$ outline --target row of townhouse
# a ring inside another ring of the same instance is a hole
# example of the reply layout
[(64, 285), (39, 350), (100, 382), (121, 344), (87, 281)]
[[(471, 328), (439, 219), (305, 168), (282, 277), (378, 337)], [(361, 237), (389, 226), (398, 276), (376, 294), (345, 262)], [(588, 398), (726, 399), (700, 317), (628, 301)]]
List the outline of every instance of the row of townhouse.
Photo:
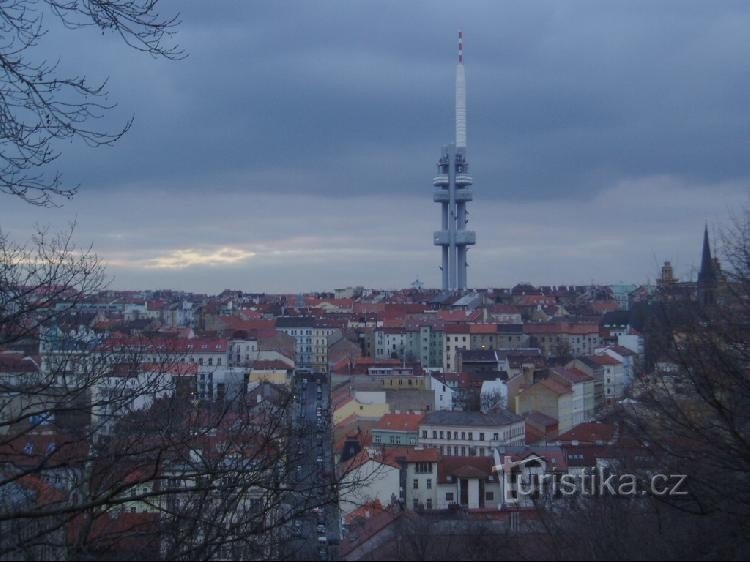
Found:
[(546, 357), (564, 357), (568, 356), (576, 357), (594, 354), (595, 349), (601, 346), (600, 328), (598, 323), (543, 322), (545, 323), (528, 323), (523, 326), (524, 333), (530, 337), (530, 344), (540, 348)]
[(328, 320), (307, 316), (283, 316), (276, 319), (276, 326), (277, 330), (295, 338), (295, 364), (301, 368), (310, 368), (320, 372), (328, 372), (328, 354), (329, 344), (340, 339), (342, 332), (342, 324), (334, 320)]
[(441, 368), (443, 364), (443, 344), (445, 335), (443, 331), (428, 325), (423, 325), (412, 327), (382, 327), (375, 329), (372, 333), (374, 341), (372, 347), (374, 351), (374, 358), (379, 360), (390, 359), (397, 359), (408, 362), (417, 362), (424, 368)]
[(619, 346), (597, 348), (595, 354), (576, 358), (568, 362), (566, 366), (547, 369), (542, 379), (537, 380), (531, 371), (525, 371), (509, 380), (507, 384), (514, 412), (520, 415), (527, 415), (536, 411), (558, 421), (558, 430), (563, 433), (580, 424), (591, 420), (603, 408), (623, 399), (633, 380), (635, 365), (635, 353)]
[(571, 356), (575, 357), (592, 354), (602, 343), (598, 323), (549, 322), (521, 324), (450, 322), (440, 327), (425, 325), (414, 327), (380, 327), (373, 330), (374, 345), (374, 356), (377, 360), (394, 358), (409, 362), (419, 362), (423, 368), (442, 368), (447, 372), (460, 370), (458, 357), (461, 352), (467, 350), (517, 349), (533, 346), (539, 347), (545, 357)]
[(493, 468), (493, 457), (443, 457), (438, 450), (419, 447), (397, 447), (381, 450), (374, 448), (365, 448), (347, 463), (339, 467), (340, 510), (344, 516), (364, 505), (377, 501), (384, 506), (399, 505), (406, 510), (444, 510), (460, 507), (471, 509), (499, 509), (500, 486)]
[(419, 427), (419, 446), (438, 449), (441, 454), (448, 456), (492, 456), (494, 447), (506, 445), (519, 445), (525, 442), (525, 423), (521, 417), (505, 409), (499, 409), (490, 413), (470, 411), (457, 411), (439, 410), (427, 413)]
[(519, 415), (538, 412), (558, 421), (558, 431), (565, 432), (579, 424), (591, 420), (598, 409), (597, 396), (599, 392), (596, 378), (574, 367), (568, 368), (551, 368), (545, 378), (536, 382), (529, 378), (529, 373), (523, 373), (509, 381), (510, 395), (514, 402), (513, 410)]
[[(345, 485), (341, 487), (340, 506), (344, 515), (363, 505), (376, 501), (385, 506), (397, 504), (408, 510), (448, 510), (460, 507), (469, 510), (498, 510), (524, 508), (532, 508), (542, 495), (549, 499), (561, 496), (561, 481), (565, 475), (575, 485), (580, 485), (582, 476), (592, 477), (608, 471), (627, 470), (638, 470), (648, 467), (649, 457), (648, 450), (636, 444), (576, 444), (566, 443), (536, 447), (518, 446), (493, 449), (492, 455), (483, 457), (447, 456), (434, 449), (418, 447), (365, 448), (350, 461), (339, 467), (339, 477)], [(358, 487), (346, 486), (355, 482), (361, 483)]]

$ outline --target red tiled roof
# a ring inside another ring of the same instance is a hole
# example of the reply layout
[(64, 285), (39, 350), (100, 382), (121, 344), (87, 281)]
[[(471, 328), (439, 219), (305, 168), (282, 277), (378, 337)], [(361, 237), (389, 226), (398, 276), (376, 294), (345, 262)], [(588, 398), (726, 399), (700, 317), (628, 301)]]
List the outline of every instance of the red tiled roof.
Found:
[(481, 318), (482, 312), (481, 310), (477, 309), (471, 312), (466, 312), (462, 310), (442, 311), (438, 311), (438, 317), (445, 322), (476, 322)]
[(619, 345), (615, 345), (608, 348), (623, 357), (628, 357), (637, 356), (637, 353), (636, 353), (630, 349)]
[(547, 427), (547, 428), (558, 425), (558, 420), (541, 412), (533, 410), (524, 415), (526, 422), (527, 428), (531, 425), (541, 427)]
[(456, 478), (478, 478), (485, 479), (489, 476), (495, 474), (493, 470), (494, 459), (487, 457), (467, 457), (445, 456), (438, 464), (438, 483), (452, 483), (448, 479), (449, 476), (454, 476), (453, 483)]
[(251, 365), (251, 370), (282, 370), (287, 371), (293, 369), (289, 365), (280, 360), (255, 360)]
[(2, 352), (0, 355), (0, 372), (11, 373), (29, 373), (38, 371), (38, 367), (34, 361), (29, 357), (19, 352)]
[(619, 306), (617, 302), (612, 300), (608, 301), (595, 301), (591, 303), (591, 307), (594, 311), (599, 313), (612, 312), (618, 310)]
[(525, 444), (533, 444), (542, 441), (545, 437), (546, 434), (540, 430), (536, 429), (535, 425), (530, 425), (527, 421), (525, 429)]
[(527, 323), (523, 325), (523, 329), (524, 333), (532, 335), (539, 334), (557, 334), (582, 335), (599, 334), (599, 328), (598, 324), (590, 323), (582, 323), (576, 324), (563, 322), (561, 323)]
[(132, 349), (155, 353), (223, 353), (227, 351), (228, 347), (228, 340), (221, 338), (210, 339), (206, 338), (178, 339), (121, 337), (123, 338), (110, 338), (105, 342), (104, 347), (115, 351)]
[[(541, 381), (537, 384), (542, 386), (546, 388), (559, 395), (570, 393), (571, 391), (570, 385), (565, 383), (568, 382), (552, 376)], [(537, 385), (533, 385), (532, 388)]]
[(372, 502), (369, 502), (359, 507), (345, 516), (345, 523), (350, 524), (357, 519), (368, 519), (374, 515), (386, 511), (378, 499), (377, 499)]
[(590, 359), (600, 365), (621, 365), (622, 363), (616, 359), (610, 356), (605, 354), (606, 355), (594, 355), (590, 357)]
[(436, 373), (431, 375), (437, 380), (451, 387), (455, 386), (457, 388), (463, 389), (480, 388), (482, 384), (483, 380), (469, 373), (463, 372), (450, 372), (448, 373)]
[(381, 532), (386, 532), (392, 523), (404, 515), (404, 512), (392, 510), (385, 510), (367, 519), (364, 525), (353, 530), (350, 529), (348, 536), (343, 540), (339, 550), (339, 555), (344, 559), (361, 545), (373, 539)]
[(400, 468), (400, 466), (396, 460), (392, 457), (380, 450), (377, 450), (371, 447), (365, 447), (351, 459), (347, 462), (340, 466), (341, 474), (343, 475), (351, 472), (371, 461), (380, 464), (390, 466), (396, 468)]
[(522, 450), (511, 455), (511, 459), (516, 462), (523, 461), (535, 457), (543, 459), (547, 465), (547, 470), (563, 471), (567, 471), (567, 457), (565, 451), (560, 447), (549, 447), (545, 446), (537, 447), (531, 445), (526, 447)]
[(488, 334), (497, 333), (497, 324), (493, 323), (491, 324), (470, 324), (469, 329), (470, 333), (475, 334)]
[(594, 379), (586, 373), (576, 368), (568, 368), (558, 367), (556, 368), (550, 368), (551, 372), (561, 377), (567, 381), (573, 384), (590, 381)]
[(606, 443), (611, 441), (615, 435), (616, 429), (614, 425), (597, 422), (586, 422), (578, 425), (566, 432), (558, 436), (557, 440), (561, 442), (570, 442), (577, 441), (581, 443), (594, 443), (601, 442)]
[(374, 429), (379, 430), (410, 432), (417, 432), (420, 424), (424, 418), (424, 414), (401, 414), (389, 413), (382, 416)]

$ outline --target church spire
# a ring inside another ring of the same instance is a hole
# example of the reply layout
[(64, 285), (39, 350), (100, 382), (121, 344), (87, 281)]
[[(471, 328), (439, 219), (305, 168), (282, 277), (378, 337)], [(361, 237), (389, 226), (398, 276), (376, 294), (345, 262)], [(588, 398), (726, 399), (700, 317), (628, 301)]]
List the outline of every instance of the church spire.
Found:
[(709, 240), (707, 224), (704, 231), (701, 266), (700, 270), (698, 274), (697, 291), (698, 302), (702, 305), (711, 305), (715, 304), (716, 291), (718, 278), (717, 266), (712, 258)]
[(698, 276), (698, 282), (711, 282), (715, 281), (716, 277), (714, 262), (712, 258), (710, 246), (709, 242), (708, 229), (706, 224), (704, 231), (701, 266)]

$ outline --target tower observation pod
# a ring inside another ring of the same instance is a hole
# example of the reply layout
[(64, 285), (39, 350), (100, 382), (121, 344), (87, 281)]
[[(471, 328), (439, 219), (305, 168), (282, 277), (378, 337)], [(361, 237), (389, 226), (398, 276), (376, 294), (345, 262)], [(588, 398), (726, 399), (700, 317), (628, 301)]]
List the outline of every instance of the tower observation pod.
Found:
[(444, 147), (437, 165), (437, 175), (433, 178), (434, 192), (433, 200), (441, 205), (442, 229), (434, 233), (434, 245), (441, 247), (442, 257), (442, 290), (447, 291), (464, 291), (467, 287), (467, 254), (469, 247), (476, 243), (476, 233), (466, 228), (468, 221), (467, 203), (473, 200), (472, 183), (467, 156), (466, 105), (466, 85), (463, 55), (463, 36), (460, 30), (458, 36), (458, 62), (456, 68), (455, 112), (456, 126), (455, 143)]

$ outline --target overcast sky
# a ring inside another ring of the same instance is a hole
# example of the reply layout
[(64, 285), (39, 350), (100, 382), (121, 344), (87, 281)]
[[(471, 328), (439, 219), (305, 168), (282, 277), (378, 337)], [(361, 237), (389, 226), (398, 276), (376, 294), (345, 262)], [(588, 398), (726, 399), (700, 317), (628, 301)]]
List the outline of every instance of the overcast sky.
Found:
[(428, 286), (439, 286), (439, 249), (432, 245), (432, 231), (439, 228), (439, 206), (432, 202), (432, 177), (441, 146), (454, 139), (453, 103), (457, 29), (464, 30), (468, 99), (468, 141), (475, 196), (469, 214), (479, 242), (469, 253), (469, 286), (509, 286), (521, 281), (543, 284), (641, 282), (654, 278), (663, 260), (671, 259), (679, 276), (690, 277), (698, 264), (703, 224), (717, 230), (736, 208), (750, 204), (750, 3), (746, 2), (388, 2), (164, 2), (163, 13), (182, 12), (178, 40), (190, 55), (183, 62), (156, 61), (96, 32), (52, 30), (37, 56), (61, 56), (63, 69), (109, 80), (109, 89), (118, 106), (103, 122), (114, 128), (134, 114), (135, 126), (116, 147), (95, 149), (66, 144), (60, 168), (71, 183), (82, 183), (78, 196), (60, 209), (39, 209), (5, 197), (1, 200), (0, 227), (22, 240), (35, 222), (56, 227), (77, 216), (77, 239), (106, 259), (116, 288), (175, 288), (211, 292), (229, 288), (257, 291), (323, 290), (357, 284), (386, 288), (405, 287), (418, 276)]

